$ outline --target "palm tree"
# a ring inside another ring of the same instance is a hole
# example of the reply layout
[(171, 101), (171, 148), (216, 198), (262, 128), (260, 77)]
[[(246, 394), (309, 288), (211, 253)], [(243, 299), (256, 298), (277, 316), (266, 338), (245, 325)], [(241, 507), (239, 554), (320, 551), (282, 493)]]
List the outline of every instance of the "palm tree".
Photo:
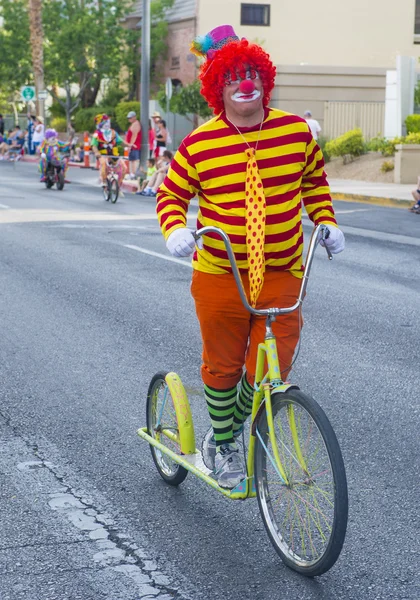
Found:
[[(35, 85), (37, 96), (40, 91), (44, 89), (44, 76), (43, 53), (43, 38), (42, 15), (42, 0), (29, 0), (30, 41)], [(41, 114), (44, 118), (44, 100), (37, 100), (37, 114)]]

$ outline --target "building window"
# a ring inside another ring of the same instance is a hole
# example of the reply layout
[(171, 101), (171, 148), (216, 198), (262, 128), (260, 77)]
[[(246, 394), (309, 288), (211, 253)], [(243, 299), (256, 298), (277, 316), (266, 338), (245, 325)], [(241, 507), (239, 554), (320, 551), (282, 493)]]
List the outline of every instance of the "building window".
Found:
[[(270, 25), (270, 4), (255, 4), (241, 3), (241, 25), (268, 26)], [(416, 1), (416, 5), (420, 3), (420, 2)]]
[(414, 43), (420, 43), (420, 0), (415, 0), (415, 7), (414, 28)]
[(416, 0), (415, 3), (415, 16), (414, 33), (416, 34), (420, 34), (420, 0)]
[(180, 67), (180, 57), (178, 56), (171, 58), (171, 69), (176, 69)]

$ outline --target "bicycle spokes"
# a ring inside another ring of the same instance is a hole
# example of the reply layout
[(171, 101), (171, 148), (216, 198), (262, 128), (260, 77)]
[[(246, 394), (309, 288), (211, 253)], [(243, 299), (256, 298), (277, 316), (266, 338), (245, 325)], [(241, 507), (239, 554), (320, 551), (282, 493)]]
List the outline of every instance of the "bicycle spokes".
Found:
[[(320, 431), (309, 413), (299, 405), (285, 402), (273, 417), (273, 436), (259, 431), (260, 438), (265, 438), (266, 456), (264, 463), (266, 495), (279, 535), (293, 560), (311, 563), (318, 560), (324, 553), (330, 539), (334, 520), (334, 478), (329, 457)], [(286, 476), (282, 477), (277, 464), (277, 456)]]

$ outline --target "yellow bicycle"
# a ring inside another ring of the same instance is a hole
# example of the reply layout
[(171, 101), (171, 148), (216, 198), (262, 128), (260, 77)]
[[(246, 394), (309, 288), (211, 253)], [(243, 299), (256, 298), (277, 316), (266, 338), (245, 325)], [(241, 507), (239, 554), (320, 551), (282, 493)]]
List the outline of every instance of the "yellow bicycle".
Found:
[(329, 236), (329, 229), (324, 225), (319, 225), (313, 231), (308, 249), (299, 297), (292, 307), (258, 310), (249, 306), (228, 236), (217, 227), (204, 227), (195, 233), (196, 239), (210, 232), (218, 234), (224, 241), (241, 298), (245, 307), (252, 313), (266, 317), (266, 335), (258, 350), (251, 420), (246, 461), (247, 477), (231, 491), (219, 486), (213, 474), (203, 463), (201, 453), (196, 447), (193, 421), (189, 403), (183, 384), (176, 373), (159, 372), (152, 378), (147, 395), (147, 427), (138, 429), (138, 435), (150, 444), (153, 459), (160, 475), (169, 485), (178, 486), (190, 471), (222, 494), (232, 499), (243, 499), (257, 497), (261, 515), (271, 542), (285, 564), (305, 576), (321, 575), (332, 567), (340, 554), (345, 538), (348, 514), (348, 499), (345, 469), (340, 447), (335, 434), (324, 412), (314, 399), (300, 391), (298, 385), (282, 382), (276, 342), (271, 326), (277, 316), (301, 309), (317, 243)]

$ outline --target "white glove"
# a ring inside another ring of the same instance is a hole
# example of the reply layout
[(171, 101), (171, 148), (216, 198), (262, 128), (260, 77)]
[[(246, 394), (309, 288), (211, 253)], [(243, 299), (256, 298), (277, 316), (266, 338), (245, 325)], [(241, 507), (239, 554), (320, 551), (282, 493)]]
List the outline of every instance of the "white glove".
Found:
[(43, 151), (43, 153), (41, 153), (41, 157), (42, 159), (46, 159), (46, 155)]
[(172, 255), (176, 257), (188, 257), (194, 252), (196, 243), (201, 250), (203, 247), (203, 242), (201, 238), (197, 241), (195, 239), (191, 230), (187, 228), (178, 228), (169, 235), (166, 242), (167, 248)]
[(329, 237), (324, 240), (321, 240), (320, 243), (323, 247), (327, 246), (331, 253), (332, 254), (337, 254), (343, 251), (345, 247), (345, 238), (343, 232), (338, 228), (334, 226), (328, 226), (329, 232)]

